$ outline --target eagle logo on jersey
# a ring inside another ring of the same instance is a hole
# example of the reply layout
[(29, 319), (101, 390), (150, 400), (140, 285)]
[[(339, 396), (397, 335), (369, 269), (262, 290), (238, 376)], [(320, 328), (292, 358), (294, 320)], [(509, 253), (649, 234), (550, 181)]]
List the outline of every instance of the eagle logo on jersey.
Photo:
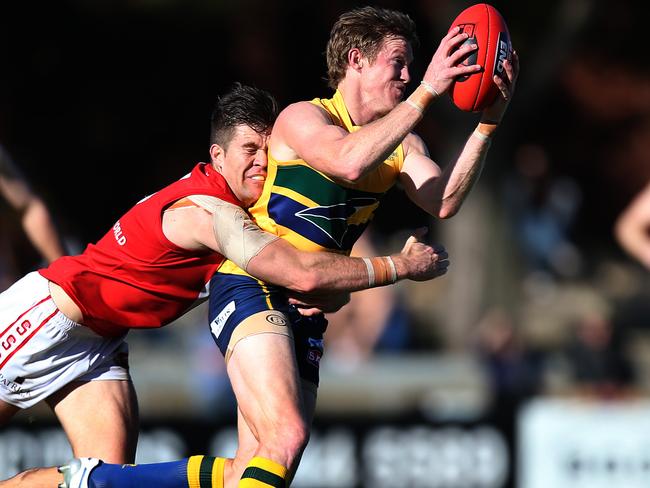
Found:
[(343, 244), (348, 231), (354, 228), (364, 224), (371, 218), (373, 212), (379, 204), (378, 200), (374, 198), (362, 198), (352, 198), (345, 203), (327, 206), (321, 206), (306, 208), (297, 212), (295, 215), (306, 220), (318, 228), (332, 240), (339, 248), (343, 248)]
[(308, 166), (301, 165), (279, 166), (267, 206), (268, 216), (278, 224), (324, 248), (339, 251), (348, 252), (372, 218), (384, 193), (367, 191), (341, 185)]
[(285, 196), (277, 194), (272, 194), (269, 203), (269, 215), (279, 224), (286, 227), (317, 244), (325, 248), (345, 251), (349, 251), (354, 243), (359, 237), (371, 219), (374, 211), (379, 206), (379, 198), (365, 197), (350, 198), (343, 204), (308, 206)]

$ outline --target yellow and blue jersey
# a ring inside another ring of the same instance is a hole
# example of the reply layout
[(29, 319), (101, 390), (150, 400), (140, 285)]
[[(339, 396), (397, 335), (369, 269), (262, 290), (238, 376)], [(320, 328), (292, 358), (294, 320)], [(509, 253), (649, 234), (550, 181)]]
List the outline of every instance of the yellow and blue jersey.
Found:
[[(268, 173), (262, 195), (249, 211), (259, 226), (264, 230), (282, 237), (301, 250), (312, 251), (329, 251), (348, 254), (373, 217), (383, 196), (396, 182), (404, 162), (404, 152), (401, 143), (384, 162), (355, 183), (348, 183), (333, 179), (313, 168), (303, 160), (278, 161), (269, 150)], [(358, 130), (358, 126), (353, 125), (341, 94), (338, 90), (332, 99), (315, 99), (311, 102), (327, 111), (334, 123), (350, 132)], [(233, 263), (228, 262), (221, 267), (220, 272), (243, 274)]]
[[(383, 196), (396, 183), (404, 161), (404, 151), (401, 143), (385, 161), (355, 183), (342, 182), (327, 176), (302, 160), (280, 161), (274, 158), (270, 149), (267, 179), (261, 197), (249, 211), (257, 224), (264, 230), (284, 238), (299, 249), (307, 251), (326, 251), (348, 254), (373, 217)], [(253, 278), (230, 261), (226, 261), (212, 279), (210, 289), (210, 321), (213, 325), (222, 317), (226, 321), (218, 329), (212, 328), (213, 335), (223, 353), (234, 328), (246, 317), (263, 310), (274, 309), (288, 313), (280, 290)], [(314, 356), (316, 346), (322, 347), (322, 336), (326, 323), (322, 317), (302, 319), (301, 330), (297, 330), (295, 320), (291, 320), (294, 334), (310, 335), (305, 342), (308, 355), (299, 353), (300, 347), (296, 346), (299, 367), (302, 377), (317, 384), (317, 375), (304, 373), (309, 369), (318, 368), (315, 364), (310, 365), (308, 357)], [(313, 99), (312, 103), (324, 109), (329, 115), (333, 123), (351, 132), (358, 130), (350, 118), (341, 93), (337, 91), (331, 99)], [(308, 321), (312, 326), (306, 327)]]

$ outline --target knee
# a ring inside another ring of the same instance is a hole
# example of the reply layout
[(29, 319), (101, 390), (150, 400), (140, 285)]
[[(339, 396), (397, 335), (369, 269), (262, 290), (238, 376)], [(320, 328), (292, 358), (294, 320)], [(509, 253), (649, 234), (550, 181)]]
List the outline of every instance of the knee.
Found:
[(290, 459), (294, 459), (300, 456), (308, 443), (310, 434), (309, 428), (303, 418), (298, 417), (293, 419), (285, 419), (273, 434), (273, 443), (285, 452), (286, 456)]

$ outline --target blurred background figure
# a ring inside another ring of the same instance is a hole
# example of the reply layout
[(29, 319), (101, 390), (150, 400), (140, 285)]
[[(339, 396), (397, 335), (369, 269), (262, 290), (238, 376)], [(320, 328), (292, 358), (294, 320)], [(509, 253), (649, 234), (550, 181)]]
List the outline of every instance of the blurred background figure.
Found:
[(574, 389), (574, 393), (582, 397), (594, 400), (622, 400), (633, 394), (637, 390), (634, 386), (636, 377), (633, 365), (627, 356), (625, 337), (625, 329), (616, 327), (612, 319), (604, 313), (594, 310), (582, 314), (571, 326), (571, 338), (567, 345), (565, 352)]
[(6, 150), (0, 144), (0, 193), (7, 205), (0, 203), (0, 272), (0, 291), (6, 288), (27, 271), (21, 261), (21, 256), (25, 254), (25, 250), (19, 249), (19, 243), (23, 241), (20, 235), (16, 233), (16, 221), (19, 221), (22, 230), (35, 250), (39, 253), (43, 264), (51, 262), (64, 254), (64, 246), (50, 213), (43, 200), (31, 188), (10, 157)]
[(526, 401), (543, 391), (544, 354), (527, 344), (512, 312), (500, 306), (494, 306), (487, 310), (477, 325), (475, 343), (475, 353), (486, 371), (491, 397), (489, 404), (489, 415), (498, 423), (509, 427), (513, 432), (517, 409)]
[(615, 225), (615, 235), (619, 243), (626, 252), (644, 266), (650, 270), (650, 182), (644, 188), (632, 201), (624, 210), (617, 219)]
[(549, 156), (545, 148), (541, 145), (529, 143), (519, 146), (515, 152), (514, 171), (505, 178), (504, 205), (514, 229), (514, 235), (520, 246), (524, 259), (527, 273), (544, 273), (553, 279), (577, 277), (581, 270), (581, 254), (573, 242), (572, 235), (576, 216), (581, 204), (580, 188), (572, 178), (556, 174), (549, 160)]

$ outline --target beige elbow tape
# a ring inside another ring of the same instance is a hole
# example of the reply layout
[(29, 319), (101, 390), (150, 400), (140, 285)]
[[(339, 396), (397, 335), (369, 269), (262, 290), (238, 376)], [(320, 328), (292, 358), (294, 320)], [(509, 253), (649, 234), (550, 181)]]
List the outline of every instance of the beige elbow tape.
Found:
[(279, 237), (261, 230), (252, 220), (245, 210), (240, 207), (214, 197), (193, 195), (189, 198), (198, 205), (210, 212), (213, 218), (213, 233), (221, 253), (245, 271), (251, 259), (255, 256), (265, 247)]

